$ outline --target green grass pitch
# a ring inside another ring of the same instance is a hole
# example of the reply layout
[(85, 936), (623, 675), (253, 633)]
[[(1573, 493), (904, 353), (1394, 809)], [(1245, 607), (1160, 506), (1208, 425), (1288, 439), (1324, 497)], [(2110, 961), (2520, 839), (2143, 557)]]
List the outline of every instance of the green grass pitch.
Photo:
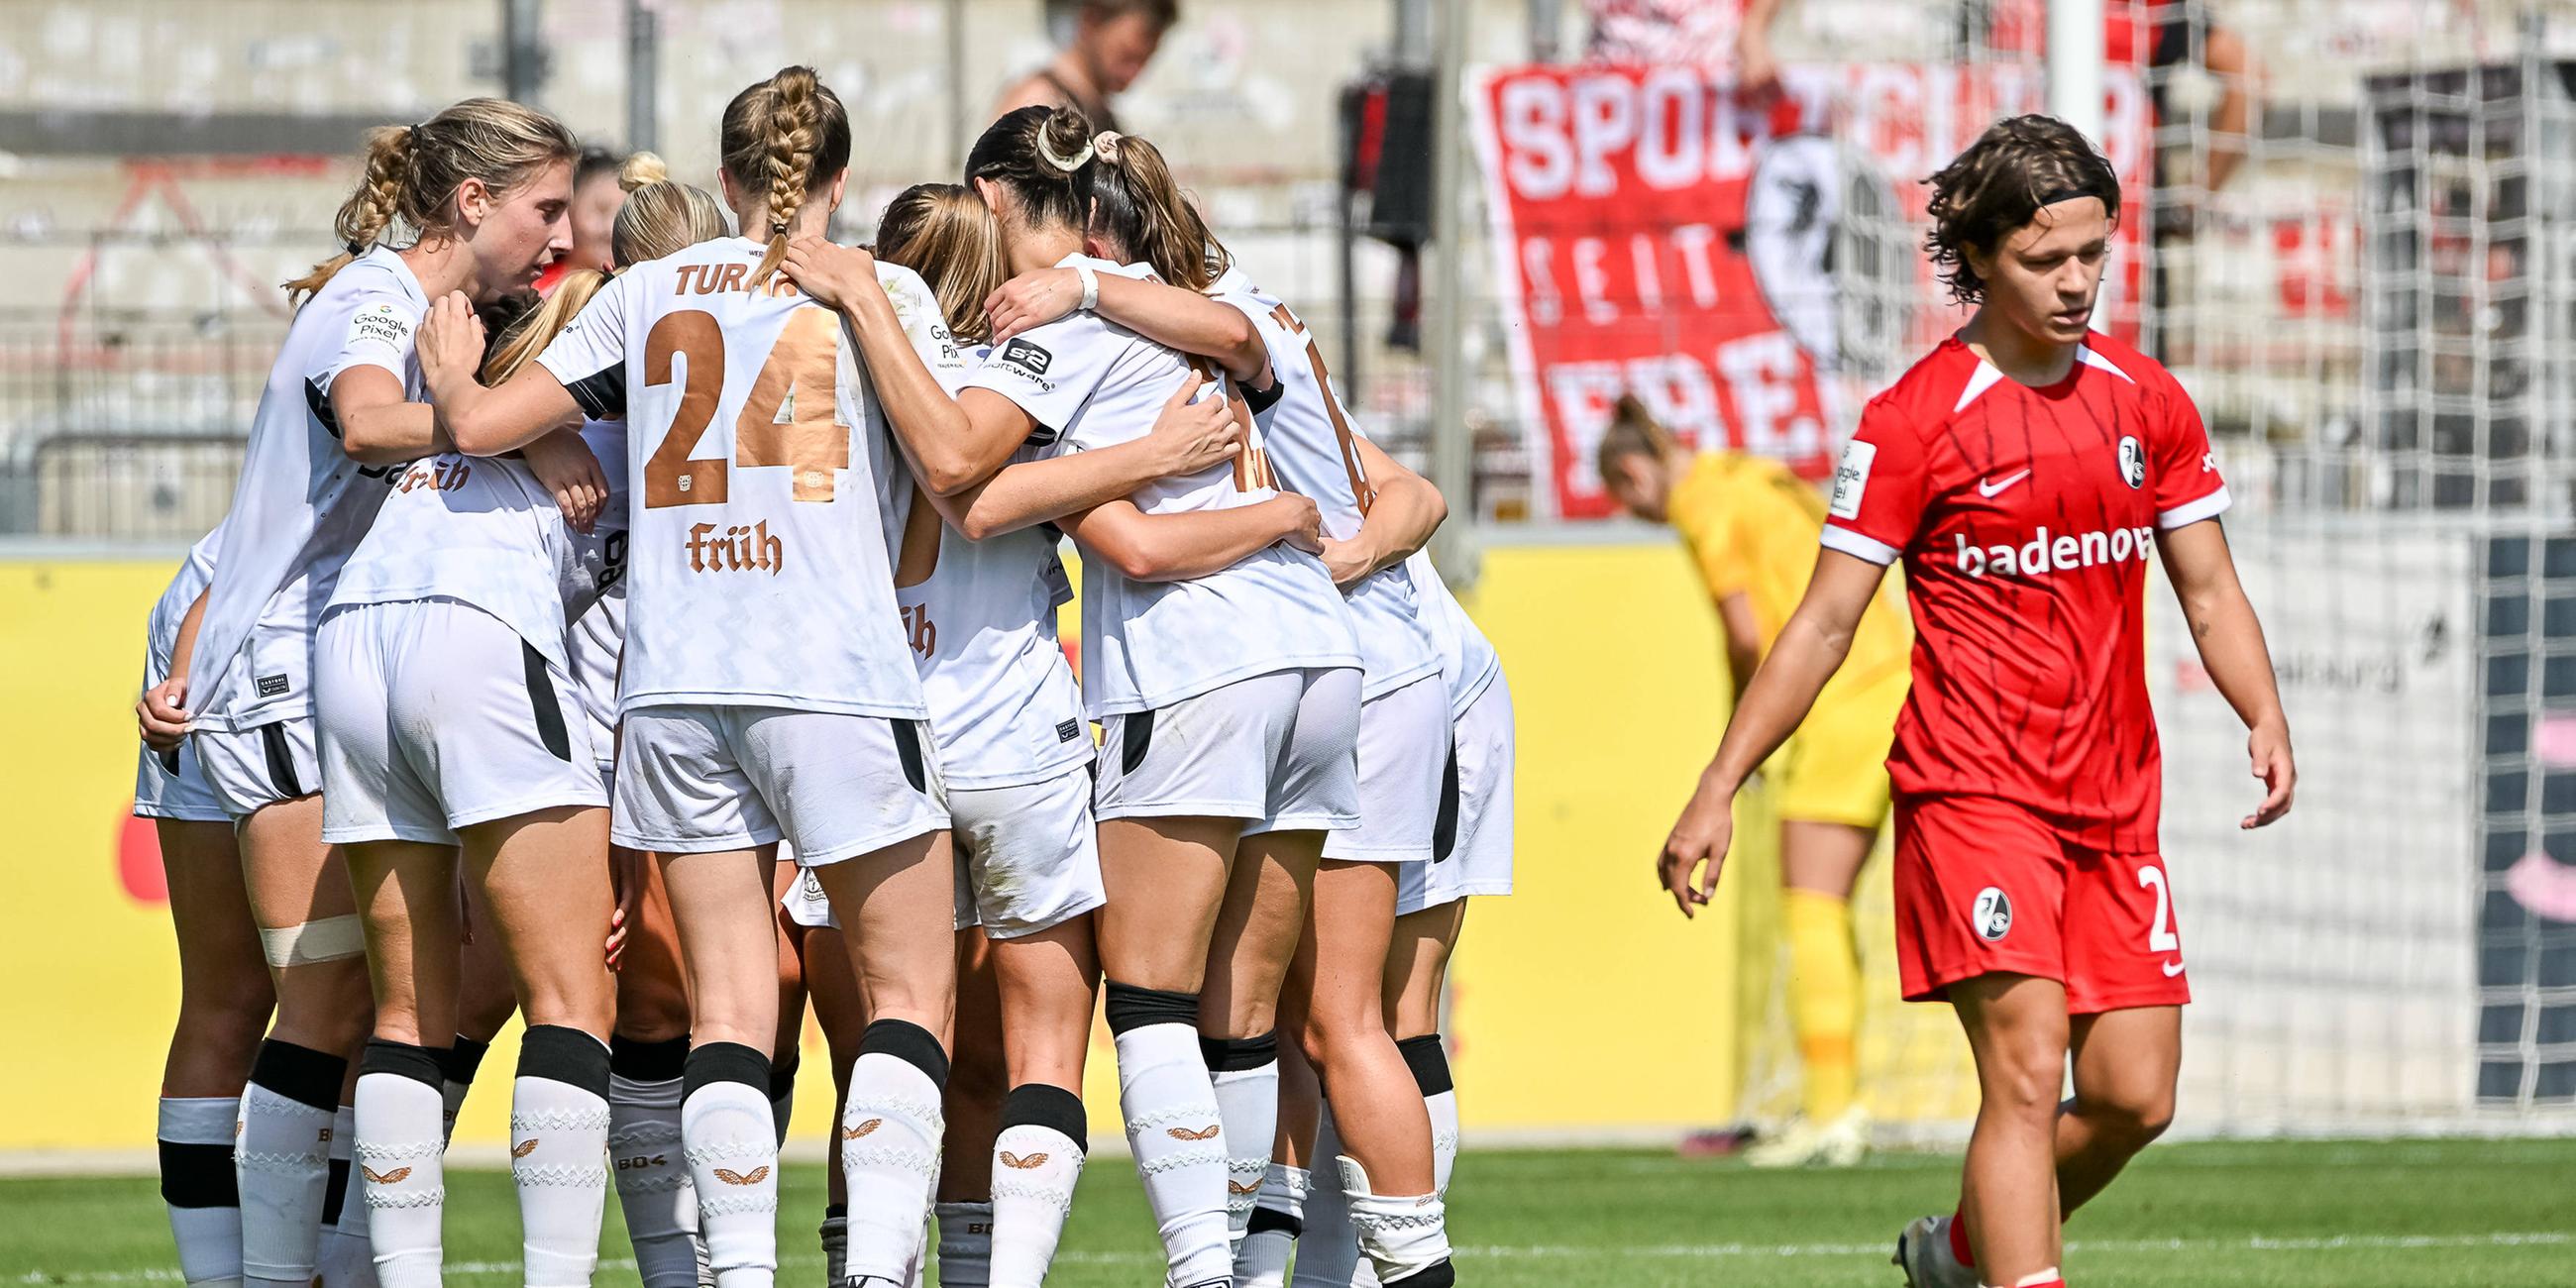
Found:
[[(2268, 1288), (2494, 1288), (2576, 1284), (2576, 1141), (2192, 1143), (2154, 1149), (2068, 1231), (2071, 1282), (2092, 1288), (2258, 1285)], [(1462, 1158), (1450, 1205), (1461, 1283), (1516, 1288), (1563, 1285), (1898, 1286), (1902, 1280), (1886, 1260), (1900, 1224), (1950, 1201), (1955, 1158), (1896, 1154), (1846, 1172), (1757, 1173), (1730, 1163), (1686, 1162), (1658, 1152), (1607, 1151), (1473, 1152)], [(0, 1180), (0, 1285), (177, 1283), (154, 1183), (146, 1179)], [(1052, 1283), (1067, 1288), (1151, 1288), (1162, 1269), (1138, 1188), (1123, 1160), (1105, 1159), (1090, 1169)], [(515, 1283), (515, 1218), (507, 1176), (494, 1171), (451, 1175), (447, 1242), (451, 1288), (498, 1288)], [(783, 1285), (821, 1285), (823, 1274), (811, 1231), (821, 1212), (821, 1167), (791, 1163), (782, 1204)], [(633, 1285), (612, 1200), (601, 1285)]]

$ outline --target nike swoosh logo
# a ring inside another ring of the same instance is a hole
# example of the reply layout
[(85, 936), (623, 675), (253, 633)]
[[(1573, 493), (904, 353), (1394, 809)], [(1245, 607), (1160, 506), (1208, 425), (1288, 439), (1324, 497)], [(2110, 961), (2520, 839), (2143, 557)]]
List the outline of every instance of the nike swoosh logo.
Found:
[(2183, 973), (2185, 966), (2183, 962), (2176, 960), (2161, 963), (2161, 968), (2165, 977), (2170, 978), (2176, 977)]
[(1990, 499), (2030, 476), (2031, 470), (2026, 468), (1999, 481), (1980, 481), (1977, 488), (1981, 496)]

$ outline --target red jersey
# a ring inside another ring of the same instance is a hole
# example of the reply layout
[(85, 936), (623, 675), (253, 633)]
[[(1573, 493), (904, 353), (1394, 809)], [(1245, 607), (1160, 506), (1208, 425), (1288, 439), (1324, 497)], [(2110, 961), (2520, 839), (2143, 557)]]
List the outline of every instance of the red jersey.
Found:
[(1888, 769), (1900, 795), (1991, 795), (2042, 813), (2083, 843), (2121, 854), (2155, 850), (2162, 768), (2144, 676), (2143, 597), (2155, 533), (2218, 516), (2229, 502), (2196, 407), (2162, 365), (2097, 332), (2063, 381), (2038, 389), (2012, 382), (1953, 337), (1870, 403), (1839, 467), (1822, 544), (1881, 565), (1903, 558), (1915, 633), (1911, 695), (1900, 716)]

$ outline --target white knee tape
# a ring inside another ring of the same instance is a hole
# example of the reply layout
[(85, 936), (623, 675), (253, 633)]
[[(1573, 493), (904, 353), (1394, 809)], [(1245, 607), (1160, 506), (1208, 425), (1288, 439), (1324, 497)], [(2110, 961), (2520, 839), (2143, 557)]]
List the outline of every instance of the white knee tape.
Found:
[(364, 956), (365, 944), (361, 918), (353, 913), (276, 929), (262, 928), (259, 932), (267, 961), (272, 967), (281, 968), (349, 959)]

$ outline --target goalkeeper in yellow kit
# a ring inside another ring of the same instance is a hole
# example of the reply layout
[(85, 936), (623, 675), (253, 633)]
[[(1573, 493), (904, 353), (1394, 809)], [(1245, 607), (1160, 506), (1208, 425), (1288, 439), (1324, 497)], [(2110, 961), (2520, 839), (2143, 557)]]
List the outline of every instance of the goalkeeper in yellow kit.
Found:
[[(1909, 681), (1911, 638), (1903, 607), (1885, 593), (1864, 615), (1846, 664), (1821, 693), (1811, 714), (1765, 768), (1775, 812), (1781, 820), (1782, 928), (1791, 953), (1787, 1000), (1804, 1072), (1800, 1116), (1781, 1136), (1750, 1148), (1746, 1159), (1757, 1166), (1849, 1165), (1867, 1151), (1868, 1121), (1857, 1099), (1858, 961), (1850, 902), (1857, 876), (1890, 812), (1890, 787), (1884, 764)], [(1633, 397), (1622, 398), (1597, 454), (1600, 473), (1611, 496), (1632, 515), (1673, 526), (1681, 535), (1720, 617), (1735, 691), (1740, 693), (1804, 594), (1817, 556), (1827, 505), (1820, 492), (1776, 461), (1733, 451), (1690, 452), (1680, 447)]]

